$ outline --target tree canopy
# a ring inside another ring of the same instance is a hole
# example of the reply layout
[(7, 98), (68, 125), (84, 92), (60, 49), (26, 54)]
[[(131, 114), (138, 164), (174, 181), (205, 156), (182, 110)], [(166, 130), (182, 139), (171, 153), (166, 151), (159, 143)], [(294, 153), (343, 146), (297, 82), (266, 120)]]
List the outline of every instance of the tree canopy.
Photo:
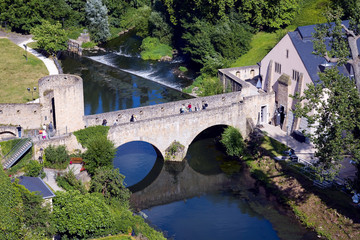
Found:
[(45, 50), (49, 53), (53, 55), (55, 55), (56, 52), (67, 49), (67, 42), (68, 40), (67, 35), (64, 29), (63, 30), (60, 23), (52, 24), (48, 21), (44, 21), (42, 24), (32, 28), (31, 32), (34, 36), (33, 39), (37, 41), (38, 47)]
[(303, 96), (296, 95), (296, 99), (301, 100), (296, 105), (294, 112), (297, 117), (303, 117), (307, 119), (309, 126), (314, 131), (307, 133), (311, 139), (317, 150), (315, 156), (320, 159), (316, 164), (317, 170), (319, 174), (324, 174), (330, 177), (334, 177), (340, 168), (341, 161), (343, 160), (345, 155), (351, 157), (354, 161), (359, 162), (360, 158), (360, 141), (359, 137), (360, 123), (360, 98), (355, 86), (354, 80), (339, 73), (336, 67), (326, 69), (324, 73), (319, 73), (320, 81), (315, 85), (308, 85), (308, 89), (304, 91)]
[(242, 155), (245, 148), (245, 144), (243, 140), (242, 136), (238, 129), (230, 126), (226, 128), (221, 136), (221, 138), (220, 142), (224, 145), (226, 149), (226, 153), (230, 156), (236, 156), (240, 157)]
[(85, 7), (86, 16), (87, 22), (87, 26), (91, 36), (92, 40), (96, 42), (104, 42), (110, 35), (108, 19), (108, 14), (107, 16), (108, 11), (106, 6), (104, 5), (103, 4), (101, 0), (88, 0)]
[[(357, 41), (360, 37), (360, 14), (358, 19), (352, 18), (350, 20), (349, 26), (344, 25), (341, 20), (343, 14), (342, 10), (338, 8), (328, 13), (327, 18), (329, 23), (317, 25), (316, 32), (314, 35), (314, 46), (315, 54), (322, 56), (329, 62), (336, 63), (337, 65), (350, 64), (354, 73), (355, 83), (357, 88), (360, 94), (360, 62), (359, 51)], [(330, 36), (330, 40), (327, 44), (327, 40)]]

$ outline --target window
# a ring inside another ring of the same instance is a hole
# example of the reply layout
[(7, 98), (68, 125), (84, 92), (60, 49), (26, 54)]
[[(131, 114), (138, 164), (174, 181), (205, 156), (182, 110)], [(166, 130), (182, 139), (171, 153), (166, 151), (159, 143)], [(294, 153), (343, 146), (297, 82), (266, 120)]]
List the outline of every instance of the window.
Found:
[(286, 53), (286, 58), (290, 57), (289, 56), (289, 50), (287, 48)]
[(298, 81), (300, 78), (300, 73), (298, 71), (294, 70), (293, 69), (292, 79), (296, 81)]
[(275, 63), (275, 72), (281, 74), (281, 64), (280, 64), (276, 62)]

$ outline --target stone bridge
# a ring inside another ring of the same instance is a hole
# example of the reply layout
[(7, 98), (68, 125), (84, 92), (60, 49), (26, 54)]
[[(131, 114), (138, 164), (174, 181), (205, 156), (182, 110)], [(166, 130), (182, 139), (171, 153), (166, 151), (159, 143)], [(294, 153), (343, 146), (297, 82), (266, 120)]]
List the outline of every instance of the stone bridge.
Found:
[[(183, 152), (179, 154), (176, 160), (181, 161), (185, 155), (189, 146), (196, 137), (198, 135), (207, 128), (217, 125), (223, 125), (232, 126), (240, 130), (244, 137), (248, 136), (247, 123), (249, 120), (255, 123), (268, 120), (268, 114), (274, 111), (273, 106), (274, 98), (274, 94), (261, 94), (245, 97), (239, 92), (233, 92), (214, 96), (184, 100), (151, 106), (124, 110), (93, 115), (85, 116), (84, 121), (87, 126), (100, 125), (105, 118), (111, 127), (108, 134), (108, 139), (114, 142), (116, 147), (132, 141), (144, 141), (149, 143), (159, 150), (164, 158), (166, 150), (174, 140), (179, 142), (186, 147)], [(180, 108), (183, 104), (186, 106), (191, 103), (193, 111), (191, 112), (180, 113)], [(137, 121), (130, 123), (130, 118), (133, 113), (137, 116)], [(207, 103), (208, 107), (204, 110), (200, 109), (203, 103)], [(195, 112), (195, 105), (199, 110)], [(118, 120), (116, 125), (112, 124)], [(265, 113), (267, 116), (260, 116)]]

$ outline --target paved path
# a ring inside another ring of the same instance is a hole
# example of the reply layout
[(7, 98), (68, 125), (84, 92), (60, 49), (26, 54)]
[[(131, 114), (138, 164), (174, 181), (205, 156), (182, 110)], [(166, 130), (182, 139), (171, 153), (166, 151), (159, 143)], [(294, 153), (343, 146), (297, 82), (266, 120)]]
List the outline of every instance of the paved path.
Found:
[[(0, 38), (7, 38), (22, 48), (25, 49), (24, 44), (27, 44), (35, 41), (32, 39), (32, 35), (24, 35), (16, 33), (10, 32), (5, 32), (1, 30), (0, 31)], [(48, 58), (47, 58), (33, 49), (29, 47), (27, 47), (28, 52), (29, 52), (38, 58), (43, 61), (48, 70), (49, 74), (49, 75), (58, 74), (59, 74), (58, 70), (53, 60)]]
[[(38, 58), (43, 61), (49, 72), (49, 75), (52, 75), (59, 74), (59, 72), (53, 60), (49, 58), (47, 58), (40, 53), (29, 47), (27, 47), (27, 51), (29, 52)], [(22, 47), (21, 48), (25, 49), (24, 45), (35, 41), (31, 38), (19, 43), (18, 42), (18, 46)]]
[[(268, 136), (273, 138), (295, 150), (295, 153), (299, 158), (313, 163), (317, 160), (315, 159), (314, 154), (316, 150), (311, 144), (303, 143), (296, 140), (290, 136), (287, 136), (286, 132), (281, 130), (279, 126), (270, 125), (265, 123), (261, 129), (261, 130), (267, 133)], [(349, 158), (345, 158), (342, 162), (342, 167), (339, 172), (339, 177), (344, 179), (348, 178), (353, 179), (356, 177), (357, 168), (351, 163)]]

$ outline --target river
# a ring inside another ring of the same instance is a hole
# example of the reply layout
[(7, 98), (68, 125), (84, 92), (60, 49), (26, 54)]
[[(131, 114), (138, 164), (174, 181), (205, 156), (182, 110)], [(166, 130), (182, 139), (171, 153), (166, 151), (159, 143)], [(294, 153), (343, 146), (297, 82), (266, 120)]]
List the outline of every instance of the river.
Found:
[[(262, 194), (265, 190), (260, 188), (243, 165), (240, 174), (232, 178), (227, 177), (221, 170), (221, 161), (226, 158), (224, 152), (215, 141), (225, 126), (218, 126), (207, 130), (195, 139), (190, 146), (185, 159), (182, 163), (174, 163), (164, 162), (163, 157), (152, 145), (144, 142), (133, 142), (125, 144), (119, 147), (113, 165), (125, 176), (125, 183), (133, 193), (131, 199), (131, 204), (134, 209), (140, 210), (148, 223), (158, 230), (163, 231), (167, 238), (179, 240), (240, 239), (315, 239), (316, 235), (300, 226), (298, 222), (284, 209), (276, 203), (270, 193)], [(170, 62), (143, 61), (138, 55), (139, 40), (135, 35), (129, 34), (109, 42), (104, 46), (107, 52), (87, 53), (82, 57), (68, 56), (62, 58), (63, 73), (77, 74), (84, 79), (84, 91), (85, 115), (156, 104), (190, 98), (179, 90), (189, 84), (189, 80), (177, 77), (173, 70), (184, 64), (180, 58)]]

